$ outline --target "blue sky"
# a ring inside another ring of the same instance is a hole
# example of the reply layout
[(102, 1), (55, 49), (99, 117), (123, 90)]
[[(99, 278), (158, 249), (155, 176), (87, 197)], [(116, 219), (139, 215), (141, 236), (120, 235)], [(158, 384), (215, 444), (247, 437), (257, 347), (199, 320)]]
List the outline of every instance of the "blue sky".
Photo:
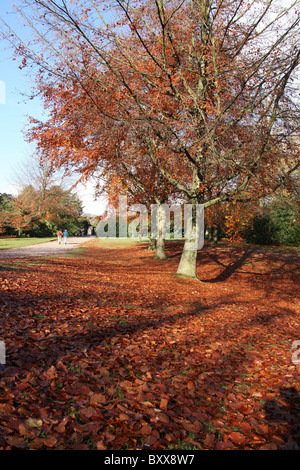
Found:
[[(18, 69), (20, 64), (17, 60), (13, 60), (13, 50), (0, 38), (0, 193), (6, 192), (11, 193), (15, 191), (16, 178), (15, 173), (21, 167), (25, 165), (29, 157), (34, 151), (34, 145), (25, 141), (23, 131), (28, 122), (28, 116), (32, 116), (38, 119), (43, 117), (43, 109), (40, 101), (36, 98), (32, 100), (26, 99), (22, 94), (30, 95), (31, 85), (31, 79), (27, 75), (26, 68), (22, 70)], [(92, 184), (88, 184), (87, 187), (80, 187), (77, 191), (83, 202), (85, 212), (95, 214), (101, 214), (105, 206), (102, 201), (94, 201)], [(0, 16), (4, 19), (12, 26), (16, 25), (13, 15), (9, 14), (12, 10), (9, 0), (0, 0)]]
[[(17, 61), (13, 61), (12, 57), (13, 52), (3, 40), (0, 40), (0, 87), (2, 92), (0, 102), (0, 163), (1, 167), (0, 178), (0, 192), (6, 192), (10, 190), (15, 178), (14, 172), (28, 157), (33, 150), (33, 146), (24, 141), (24, 137), (22, 131), (27, 122), (27, 115), (33, 115), (36, 117), (42, 117), (42, 109), (41, 105), (37, 100), (29, 101), (25, 101), (22, 93), (28, 93), (30, 89), (30, 79), (26, 77), (25, 72), (20, 70)], [(9, 19), (11, 24), (11, 15), (7, 15), (7, 11), (11, 11), (10, 1), (6, 0), (1, 0), (0, 5), (0, 17)]]

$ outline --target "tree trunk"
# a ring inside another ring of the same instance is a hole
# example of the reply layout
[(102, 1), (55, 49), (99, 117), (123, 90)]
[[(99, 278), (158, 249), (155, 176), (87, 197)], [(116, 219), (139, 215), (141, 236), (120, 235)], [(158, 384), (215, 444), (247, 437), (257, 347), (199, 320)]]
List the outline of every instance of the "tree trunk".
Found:
[(158, 259), (164, 260), (168, 258), (167, 257), (165, 251), (165, 241), (163, 237), (159, 234), (156, 245), (155, 258)]
[(156, 221), (157, 225), (157, 236), (156, 245), (155, 258), (158, 259), (162, 260), (166, 260), (167, 258), (165, 251), (165, 241), (164, 237), (165, 229), (164, 231), (165, 225), (165, 215), (164, 210), (161, 204), (158, 205), (157, 213), (157, 217)]
[(197, 278), (196, 271), (197, 257), (198, 251), (202, 246), (200, 246), (200, 241), (204, 231), (204, 228), (199, 217), (201, 215), (197, 208), (197, 201), (193, 200), (189, 206), (190, 208), (190, 212), (185, 213), (185, 241), (183, 250), (177, 271), (177, 274), (192, 278)]
[(218, 242), (219, 237), (218, 236), (218, 226), (214, 225), (213, 227), (212, 238), (213, 244), (217, 244)]
[(177, 270), (177, 274), (192, 278), (197, 278), (196, 273), (196, 267), (198, 250), (195, 250), (187, 249), (187, 246), (190, 242), (190, 240), (185, 240), (185, 242), (184, 246), (179, 265)]
[(156, 247), (156, 240), (152, 238), (150, 238), (149, 241), (148, 251), (155, 251)]

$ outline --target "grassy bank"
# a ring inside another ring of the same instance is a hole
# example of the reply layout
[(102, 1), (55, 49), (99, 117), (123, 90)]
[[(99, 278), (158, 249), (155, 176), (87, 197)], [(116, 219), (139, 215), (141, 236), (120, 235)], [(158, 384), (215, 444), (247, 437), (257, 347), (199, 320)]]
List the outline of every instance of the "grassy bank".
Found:
[(22, 247), (37, 244), (43, 243), (55, 240), (55, 237), (48, 237), (44, 238), (0, 238), (0, 250), (3, 250), (13, 248)]

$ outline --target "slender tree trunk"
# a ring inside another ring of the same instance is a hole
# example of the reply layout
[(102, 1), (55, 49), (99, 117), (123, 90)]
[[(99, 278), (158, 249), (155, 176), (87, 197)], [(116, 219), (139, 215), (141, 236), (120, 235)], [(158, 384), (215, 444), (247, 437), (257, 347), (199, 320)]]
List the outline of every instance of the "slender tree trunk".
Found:
[(158, 239), (157, 240), (155, 254), (155, 258), (158, 259), (164, 260), (168, 258), (167, 257), (165, 251), (165, 241), (163, 237), (159, 235)]
[(199, 228), (197, 224), (196, 208), (197, 204), (195, 200), (193, 200), (191, 206), (191, 213), (189, 217), (190, 221), (187, 221), (187, 216), (185, 213), (185, 239), (183, 251), (181, 257), (177, 271), (177, 274), (192, 278), (197, 278), (196, 271), (197, 260), (198, 250), (198, 240), (199, 234), (198, 232)]
[(149, 241), (148, 251), (155, 251), (156, 247), (156, 240), (152, 238), (150, 238)]
[(156, 245), (155, 258), (158, 259), (163, 260), (167, 259), (167, 257), (165, 251), (164, 227), (165, 223), (165, 215), (164, 210), (161, 204), (158, 204), (157, 217), (157, 232), (158, 236), (157, 238)]
[(217, 244), (218, 242), (219, 237), (218, 236), (218, 226), (216, 225), (213, 226), (213, 231), (212, 238), (213, 244)]

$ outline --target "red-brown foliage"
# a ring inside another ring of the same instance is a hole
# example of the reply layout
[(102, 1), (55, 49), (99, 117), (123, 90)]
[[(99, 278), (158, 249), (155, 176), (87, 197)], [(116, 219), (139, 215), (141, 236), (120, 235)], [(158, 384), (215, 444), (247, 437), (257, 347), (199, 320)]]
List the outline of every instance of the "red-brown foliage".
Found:
[(133, 244), (115, 249), (106, 242), (92, 241), (76, 254), (47, 259), (19, 260), (0, 264), (1, 312), (0, 337), (7, 345), (7, 364), (0, 376), (0, 449), (162, 449), (175, 448), (218, 449), (260, 449), (299, 448), (299, 367), (292, 362), (292, 342), (299, 339), (299, 314), (296, 295), (296, 251), (271, 251), (247, 247), (205, 246), (199, 254), (198, 278), (202, 281), (180, 278), (172, 274), (182, 247), (175, 243), (167, 243), (168, 261), (156, 261), (143, 245)]

